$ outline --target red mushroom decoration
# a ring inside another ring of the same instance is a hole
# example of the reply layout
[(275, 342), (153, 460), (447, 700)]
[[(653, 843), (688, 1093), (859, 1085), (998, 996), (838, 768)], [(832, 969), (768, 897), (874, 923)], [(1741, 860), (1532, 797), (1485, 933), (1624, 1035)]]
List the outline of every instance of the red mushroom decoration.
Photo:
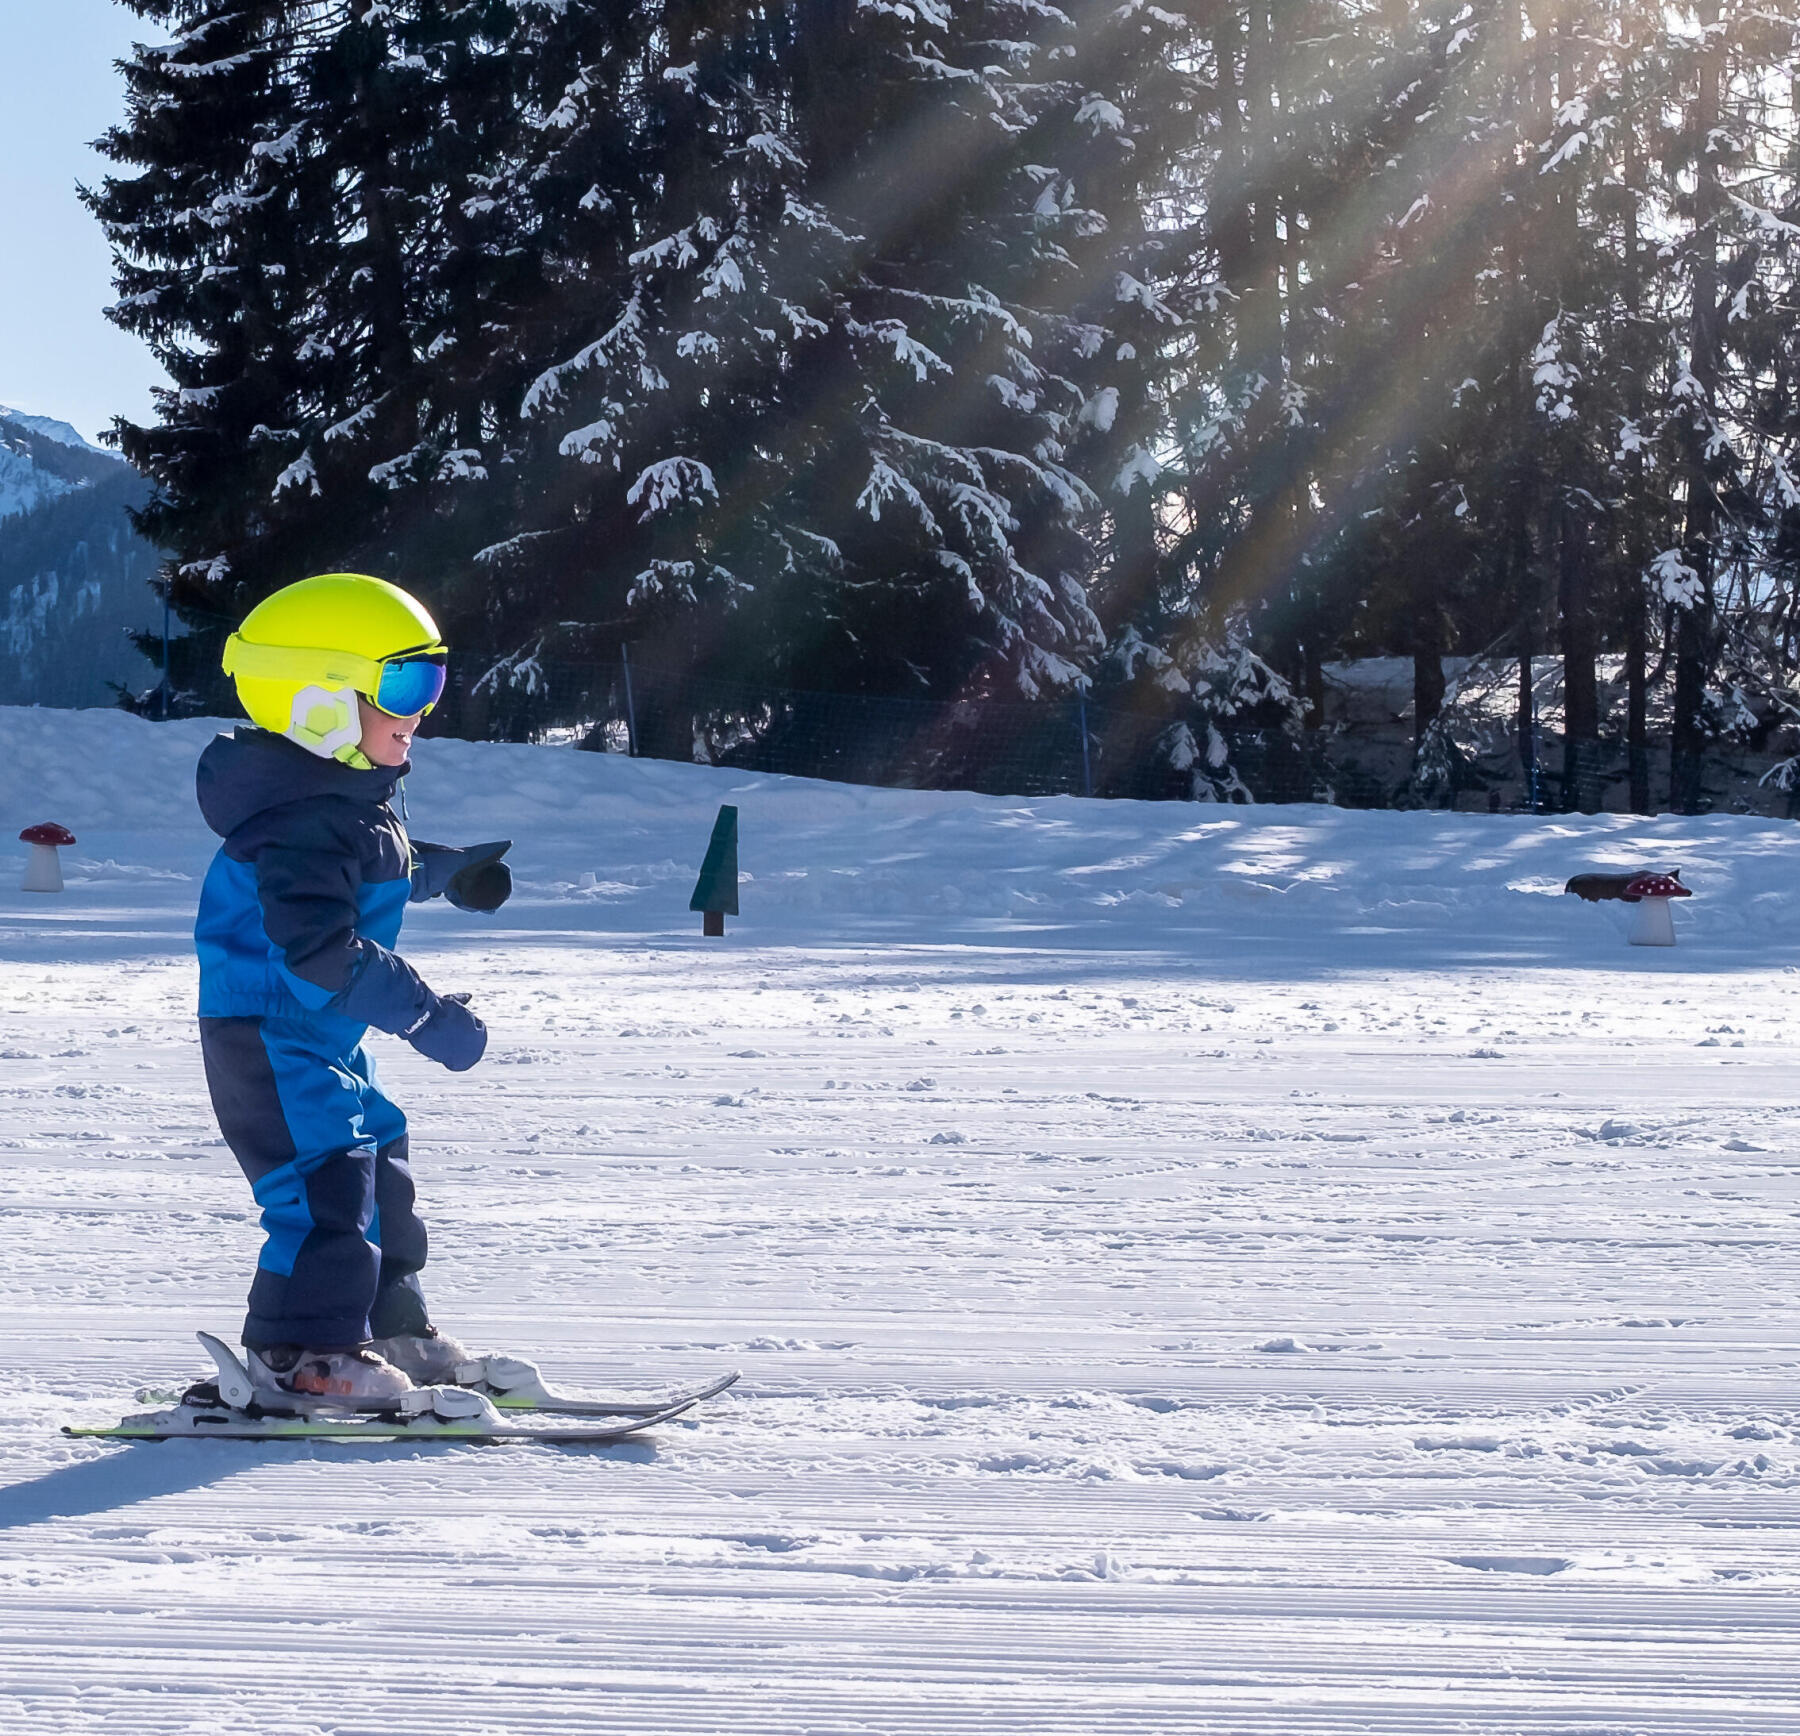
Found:
[(1644, 872), (1628, 880), (1620, 895), (1624, 901), (1635, 902), (1645, 898), (1692, 897), (1691, 890), (1680, 882), (1678, 876), (1654, 872)]
[(61, 893), (64, 889), (57, 849), (77, 843), (76, 836), (61, 824), (46, 822), (28, 827), (21, 832), (20, 840), (31, 846), (21, 889), (30, 892)]
[(1691, 889), (1681, 883), (1677, 876), (1647, 871), (1637, 875), (1627, 882), (1620, 894), (1622, 900), (1639, 906), (1628, 940), (1630, 944), (1645, 946), (1673, 946), (1676, 942), (1670, 904), (1671, 899), (1692, 897)]

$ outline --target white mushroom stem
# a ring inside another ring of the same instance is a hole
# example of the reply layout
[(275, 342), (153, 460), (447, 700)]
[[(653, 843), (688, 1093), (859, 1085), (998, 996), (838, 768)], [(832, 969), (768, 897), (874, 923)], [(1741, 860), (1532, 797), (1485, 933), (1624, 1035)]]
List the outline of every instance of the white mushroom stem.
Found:
[(36, 843), (30, 846), (21, 890), (29, 892), (60, 893), (64, 890), (57, 845)]
[(1669, 897), (1645, 896), (1638, 900), (1631, 930), (1628, 937), (1629, 945), (1674, 947), (1676, 939), (1671, 910), (1672, 901)]

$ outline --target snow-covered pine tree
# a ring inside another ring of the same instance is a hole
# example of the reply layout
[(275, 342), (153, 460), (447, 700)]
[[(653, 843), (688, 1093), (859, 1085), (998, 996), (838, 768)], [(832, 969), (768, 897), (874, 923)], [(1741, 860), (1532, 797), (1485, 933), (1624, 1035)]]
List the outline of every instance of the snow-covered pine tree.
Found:
[[(1071, 691), (1100, 640), (1082, 585), (1090, 563), (1081, 523), (1099, 504), (1065, 460), (1090, 393), (1044, 358), (1076, 353), (1082, 291), (1057, 231), (1087, 222), (1063, 172), (1031, 155), (1032, 130), (1071, 93), (1047, 75), (1070, 51), (1071, 20), (1047, 7), (824, 0), (778, 10), (673, 1), (630, 8), (558, 7), (533, 27), (576, 52), (552, 57), (564, 86), (538, 92), (520, 179), (539, 193), (562, 349), (527, 392), (526, 487), (515, 534), (482, 554), (512, 602), (513, 639), (529, 652), (546, 626), (576, 618), (633, 639), (641, 667), (658, 664), (760, 687), (1025, 698)], [(658, 747), (681, 752), (684, 721), (675, 716)]]
[(1455, 5), (1412, 21), (1413, 52), (1424, 52), (1428, 99), (1394, 163), (1406, 178), (1389, 220), (1394, 240), (1377, 281), (1383, 310), (1375, 329), (1386, 367), (1418, 374), (1413, 413), (1377, 455), (1388, 480), (1354, 538), (1378, 555), (1365, 586), (1369, 601), (1356, 642), (1373, 650), (1410, 642), (1415, 662), (1416, 797), (1448, 796), (1446, 736), (1433, 719), (1444, 694), (1443, 652), (1506, 648), (1517, 658), (1519, 759), (1529, 783), (1538, 784), (1534, 655), (1554, 646), (1564, 657), (1562, 798), (1567, 805), (1591, 804), (1600, 720), (1597, 658), (1604, 641), (1629, 638), (1627, 601), (1639, 591), (1621, 551), (1633, 528), (1647, 527), (1653, 504), (1640, 488), (1629, 515), (1620, 509), (1642, 430), (1626, 407), (1654, 352), (1643, 345), (1641, 213), (1620, 170), (1625, 94), (1647, 71), (1634, 57), (1627, 8), (1597, 6), (1580, 19), (1550, 11), (1530, 22), (1516, 5), (1478, 13)]
[(1471, 532), (1497, 554), (1487, 564), (1514, 618), (1463, 619), (1478, 630), (1472, 649), (1506, 638), (1519, 659), (1519, 753), (1530, 777), (1535, 767), (1533, 653), (1554, 644), (1562, 652), (1562, 764), (1540, 768), (1544, 778), (1559, 777), (1563, 807), (1595, 806), (1600, 719), (1597, 659), (1605, 625), (1600, 606), (1613, 586), (1621, 375), (1605, 354), (1618, 335), (1619, 238), (1606, 194), (1615, 160), (1609, 145), (1618, 121), (1619, 20), (1601, 5), (1588, 16), (1502, 9), (1473, 33), (1454, 106), (1460, 117), (1485, 119), (1495, 147), (1491, 173), (1489, 245), (1469, 262), (1477, 268), (1470, 287), (1483, 341), (1472, 357), (1461, 426), (1473, 464), (1462, 493)]
[[(1282, 200), (1292, 210), (1294, 154), (1263, 155), (1257, 192), (1247, 174), (1246, 111), (1271, 141), (1298, 124), (1291, 100), (1275, 115), (1276, 72), (1296, 45), (1273, 38), (1300, 34), (1301, 10), (1262, 14), (1262, 30), (1241, 61), (1237, 28), (1224, 14), (1133, 4), (1078, 12), (1074, 51), (1062, 74), (1061, 136), (1044, 159), (1064, 166), (1062, 246), (1078, 266), (1074, 350), (1062, 366), (1084, 389), (1069, 459), (1104, 505), (1091, 529), (1096, 563), (1090, 589), (1109, 644), (1095, 671), (1095, 698), (1134, 715), (1116, 718), (1119, 740), (1101, 743), (1102, 787), (1242, 799), (1249, 792), (1232, 763), (1230, 738), (1245, 731), (1292, 731), (1303, 709), (1294, 689), (1250, 644), (1249, 612), (1300, 593), (1301, 581), (1247, 594), (1206, 558), (1207, 537), (1240, 510), (1223, 470), (1201, 479), (1183, 465), (1178, 430), (1207, 413), (1201, 404), (1219, 384), (1249, 406), (1262, 443), (1259, 483), (1288, 541), (1302, 516), (1288, 450), (1306, 400), (1290, 357), (1279, 286), (1284, 263), (1275, 217)], [(1225, 230), (1252, 237), (1242, 283), (1229, 281), (1239, 261)], [(1142, 715), (1168, 719), (1146, 767)], [(1260, 79), (1253, 104), (1231, 93), (1244, 66)], [(1233, 165), (1213, 180), (1196, 174), (1196, 155)], [(1300, 649), (1317, 670), (1321, 635), (1309, 630)], [(1256, 355), (1235, 354), (1238, 335)]]
[[(1502, 8), (1471, 61), (1489, 95), (1471, 90), (1460, 112), (1491, 116), (1488, 135), (1506, 142), (1494, 177), (1505, 198), (1491, 229), (1498, 242), (1485, 266), (1490, 339), (1475, 369), (1468, 520), (1489, 546), (1506, 552), (1505, 591), (1518, 597), (1521, 759), (1529, 763), (1530, 653), (1561, 651), (1564, 806), (1593, 805), (1600, 720), (1597, 660), (1604, 649), (1624, 656), (1630, 803), (1649, 807), (1647, 696), (1653, 620), (1675, 672), (1674, 806), (1697, 804), (1700, 757), (1725, 720), (1750, 713), (1714, 683), (1725, 647), (1768, 598), (1767, 536), (1782, 507), (1773, 493), (1786, 436), (1769, 393), (1791, 340), (1780, 323), (1760, 316), (1783, 296), (1794, 264), (1779, 214), (1792, 204), (1792, 97), (1768, 68), (1793, 64), (1793, 28), (1748, 9), (1712, 27), (1636, 0), (1619, 0), (1575, 16), (1554, 11), (1532, 21)], [(1721, 615), (1711, 573), (1730, 573), (1736, 607)], [(1751, 198), (1732, 198), (1723, 183), (1736, 175)]]
[(1337, 555), (1366, 604), (1349, 647), (1379, 652), (1412, 643), (1436, 680), (1437, 653), (1422, 630), (1429, 608), (1449, 625), (1447, 649), (1492, 646), (1507, 623), (1520, 671), (1520, 761), (1533, 764), (1533, 653), (1561, 652), (1564, 803), (1592, 803), (1601, 652), (1624, 656), (1631, 803), (1648, 807), (1649, 660), (1658, 639), (1675, 670), (1675, 805), (1697, 804), (1703, 752), (1723, 727), (1752, 713), (1733, 693), (1771, 686), (1785, 588), (1770, 540), (1787, 506), (1780, 489), (1791, 438), (1791, 323), (1765, 317), (1788, 294), (1793, 268), (1793, 25), (1751, 7), (1682, 13), (1621, 0), (1575, 14), (1557, 8), (1419, 9), (1407, 26), (1416, 47), (1438, 42), (1452, 75), (1417, 85), (1431, 98), (1384, 165), (1415, 180), (1416, 204), (1383, 197), (1392, 242), (1352, 295), (1324, 294), (1348, 319), (1333, 348), (1341, 365), (1364, 332), (1387, 380), (1418, 380), (1410, 428), (1369, 445), (1358, 473), (1387, 478), (1377, 491), (1343, 495), (1362, 507)]
[[(814, 0), (802, 11), (797, 126), (815, 168), (810, 190), (823, 214), (857, 240), (838, 295), (846, 349), (875, 389), (849, 422), (868, 462), (859, 489), (838, 488), (832, 535), (873, 589), (843, 620), (857, 643), (889, 645), (888, 687), (1016, 700), (1067, 694), (1082, 683), (1082, 665), (1100, 646), (1083, 582), (1090, 564), (1081, 521), (1099, 505), (1068, 464), (1071, 439), (1088, 394), (1068, 366), (1083, 349), (1079, 304), (1088, 283), (1065, 244), (1101, 222), (1051, 151), (1067, 142), (1058, 125), (1088, 106), (1096, 124), (1110, 131), (1113, 105), (1065, 78), (1076, 34), (1070, 16), (1029, 0), (891, 5), (877, 0)], [(845, 400), (827, 370), (818, 389)], [(868, 653), (841, 639), (853, 662), (868, 663)]]
[[(642, 111), (637, 99), (657, 20), (655, 7), (518, 0), (502, 55), (514, 74), (509, 123), (483, 152), (473, 202), (463, 214), (488, 226), (485, 248), (495, 292), (463, 301), (450, 355), (457, 371), (484, 370), (485, 477), (463, 490), (463, 523), (483, 528), (445, 561), (446, 580), (461, 603), (455, 614), (473, 648), (506, 651), (447, 697), (453, 726), (478, 734), (527, 734), (550, 716), (590, 716), (605, 697), (589, 690), (595, 666), (616, 656), (624, 606), (593, 585), (597, 551), (606, 550), (607, 506), (593, 492), (598, 473), (560, 450), (566, 429), (531, 414), (538, 401), (532, 389), (546, 368), (589, 343), (597, 309), (620, 306), (637, 214), (649, 200), (651, 156), (636, 132)], [(569, 670), (552, 704), (542, 657), (552, 644)]]
[(409, 0), (364, 11), (317, 72), (320, 115), (352, 163), (357, 245), (343, 260), (339, 302), (356, 320), (345, 347), (356, 353), (355, 331), (370, 338), (358, 356), (363, 402), (350, 412), (349, 469), (377, 494), (364, 508), (370, 548), (385, 551), (385, 572), (435, 601), (453, 638), (489, 642), (489, 601), (467, 558), (510, 521), (507, 490), (488, 485), (516, 435), (518, 403), (528, 363), (492, 340), (514, 309), (536, 305), (542, 290), (537, 255), (524, 241), (525, 216), (506, 193), (525, 67), (518, 54), (519, 12), (511, 0)]
[(1681, 813), (1707, 806), (1703, 775), (1705, 749), (1718, 737), (1755, 725), (1747, 697), (1791, 708), (1791, 671), (1775, 648), (1795, 601), (1783, 540), (1800, 500), (1795, 484), (1797, 341), (1791, 312), (1800, 250), (1800, 59), (1795, 20), (1787, 13), (1717, 0), (1660, 13), (1673, 85), (1663, 98), (1679, 115), (1664, 137), (1665, 207), (1672, 232), (1658, 255), (1669, 271), (1664, 304), (1671, 309), (1671, 364), (1662, 396), (1683, 508), (1680, 536), (1651, 561), (1651, 578), (1671, 614), (1675, 671), (1669, 804)]
[(807, 330), (804, 312), (766, 267), (796, 231), (785, 216), (798, 162), (781, 129), (777, 56), (758, 19), (740, 8), (693, 5), (616, 7), (578, 4), (527, 8), (535, 72), (513, 183), (532, 211), (532, 235), (547, 270), (547, 297), (506, 340), (538, 361), (521, 402), (524, 421), (510, 534), (476, 554), (489, 579), (500, 633), (516, 650), (483, 685), (536, 677), (547, 633), (566, 656), (627, 635), (640, 643), (640, 742), (647, 751), (687, 757), (692, 730), (654, 675), (718, 662), (725, 625), (769, 558), (766, 517), (754, 495), (767, 490), (773, 469), (754, 432), (793, 342)]
[[(1450, 0), (1292, 32), (1329, 63), (1277, 87), (1285, 128), (1253, 127), (1257, 20), (1215, 28), (1215, 54), (1239, 41), (1239, 74), (1217, 73), (1220, 91), (1245, 90), (1236, 144), (1224, 112), (1208, 207), (1234, 298), (1224, 347), (1207, 360), (1195, 398), (1212, 412), (1188, 438), (1190, 545), (1218, 592), (1277, 599), (1258, 619), (1256, 641), (1287, 666), (1285, 617), (1335, 618), (1332, 635), (1351, 653), (1411, 653), (1422, 798), (1448, 793), (1430, 780), (1449, 765), (1433, 726), (1444, 692), (1443, 655), (1510, 643), (1525, 673), (1548, 642), (1565, 655), (1566, 796), (1592, 789), (1581, 775), (1598, 729), (1596, 657), (1622, 588), (1619, 551), (1630, 381), (1644, 377), (1643, 319), (1630, 313), (1632, 268), (1643, 269), (1616, 171), (1627, 8), (1598, 8), (1576, 22), (1552, 8), (1530, 23), (1518, 5), (1475, 8)], [(1282, 213), (1282, 361), (1297, 409), (1291, 433), (1251, 414), (1268, 344), (1235, 309), (1270, 293), (1257, 279), (1256, 218), (1232, 192), (1271, 178), (1249, 158), (1282, 156), (1284, 131), (1308, 167)], [(1522, 725), (1534, 709), (1528, 678), (1521, 685)], [(1522, 759), (1534, 753), (1531, 729), (1521, 727)], [(1309, 113), (1305, 91), (1331, 93)], [(1287, 502), (1266, 478), (1286, 475)]]
[(1133, 708), (1190, 706), (1197, 715), (1177, 751), (1205, 738), (1209, 760), (1231, 727), (1293, 728), (1322, 702), (1322, 664), (1347, 615), (1342, 564), (1328, 561), (1340, 503), (1320, 488), (1320, 476), (1356, 468), (1344, 445), (1374, 392), (1336, 422), (1352, 360), (1341, 353), (1342, 295), (1353, 292), (1370, 239), (1368, 185), (1401, 102), (1372, 45), (1388, 41), (1379, 20), (1348, 18), (1328, 0), (1267, 0), (1195, 12), (1186, 31), (1171, 31), (1162, 56), (1184, 79), (1178, 96), (1161, 98), (1180, 118), (1169, 157), (1140, 194), (1152, 239), (1165, 248), (1169, 270), (1150, 280), (1161, 303), (1181, 317), (1150, 336), (1163, 415), (1155, 580), (1120, 611), (1103, 604), (1115, 648), (1106, 670)]
[(285, 426), (291, 404), (291, 378), (300, 365), (294, 328), (311, 291), (295, 268), (299, 237), (288, 184), (300, 128), (294, 92), (284, 76), (290, 6), (281, 0), (226, 4), (187, 0), (130, 0), (136, 13), (173, 33), (169, 43), (139, 46), (124, 67), (128, 119), (102, 141), (107, 156), (136, 173), (110, 177), (87, 197), (114, 246), (120, 297), (109, 317), (148, 343), (174, 383), (157, 394), (158, 422), (144, 428), (118, 420), (111, 436), (156, 490), (136, 521), (142, 535), (171, 554), (161, 582), (196, 634), (177, 642), (176, 689), (207, 702), (216, 694), (220, 618), (239, 592), (254, 595), (279, 581), (280, 558), (265, 538), (269, 489), (283, 462), (271, 430)]
[(136, 173), (111, 175), (90, 200), (113, 245), (122, 297), (111, 317), (150, 342), (176, 384), (159, 398), (156, 424), (115, 428), (124, 452), (157, 487), (141, 528), (174, 555), (166, 577), (174, 603), (193, 628), (179, 682), (216, 703), (218, 638), (260, 596), (311, 571), (370, 566), (436, 597), (455, 491), (482, 472), (481, 444), (512, 381), (490, 382), (466, 341), (513, 268), (482, 238), (480, 168), (509, 122), (511, 8), (497, 0), (336, 0), (326, 5), (283, 0), (128, 0), (139, 14), (173, 30), (172, 43), (140, 47), (127, 67), (127, 120), (103, 141), (108, 155)]
[(1626, 688), (1627, 798), (1631, 812), (1649, 814), (1652, 810), (1649, 744), (1650, 561), (1653, 551), (1669, 546), (1675, 504), (1652, 407), (1666, 365), (1665, 329), (1657, 303), (1658, 218), (1651, 168), (1660, 128), (1654, 94), (1668, 83), (1660, 18), (1643, 5), (1619, 8), (1613, 33), (1616, 131), (1606, 142), (1608, 169), (1596, 188), (1595, 215), (1614, 242), (1617, 267), (1601, 308), (1601, 346), (1616, 384), (1617, 427), (1611, 454), (1613, 522), (1607, 542), (1607, 589), (1600, 602), (1606, 634), (1623, 656)]
[(488, 196), (485, 164), (501, 156), (511, 135), (516, 67), (509, 58), (515, 11), (502, 0), (339, 0), (308, 8), (288, 73), (301, 109), (297, 156), (311, 170), (294, 187), (310, 246), (301, 269), (311, 293), (301, 318), (303, 372), (282, 435), (287, 463), (271, 485), (271, 525), (287, 531), (301, 573), (343, 565), (374, 569), (415, 590), (440, 609), (453, 636), (480, 618), (481, 603), (451, 582), (469, 547), (488, 539), (484, 483), (506, 409), (517, 401), (517, 374), (497, 365), (484, 338), (489, 311), (530, 288), (531, 270), (511, 238), (510, 213)]

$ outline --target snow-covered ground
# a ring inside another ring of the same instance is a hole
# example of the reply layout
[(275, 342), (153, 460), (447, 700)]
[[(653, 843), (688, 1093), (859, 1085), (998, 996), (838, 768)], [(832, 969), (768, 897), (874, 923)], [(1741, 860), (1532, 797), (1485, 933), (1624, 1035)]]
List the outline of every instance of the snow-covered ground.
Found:
[[(481, 1068), (454, 1078), (385, 1043), (388, 1082), (412, 1110), (438, 1318), (471, 1340), (533, 1354), (569, 1385), (746, 1370), (741, 1386), (683, 1423), (617, 1449), (71, 1444), (57, 1425), (117, 1416), (140, 1384), (202, 1371), (191, 1329), (235, 1326), (258, 1239), (246, 1192), (211, 1122), (191, 1033), (187, 924), (211, 844), (190, 804), (191, 763), (212, 726), (0, 709), (0, 838), (47, 818), (77, 831), (62, 899), (26, 896), (0, 844), (0, 1730), (25, 1732), (812, 1732), (1690, 1736), (1800, 1733), (1800, 1081), (1800, 906), (1793, 827), (1759, 820), (1556, 819), (1032, 801), (864, 790), (541, 749), (423, 743), (408, 794), (415, 833), (449, 842), (514, 836), (519, 893), (495, 919), (415, 910), (404, 945), (438, 986), (472, 990), (496, 1037)], [(1581, 867), (1679, 864), (1694, 887), (1673, 952), (1627, 948), (1622, 911), (1560, 896)], [(742, 811), (743, 917), (707, 942), (685, 904), (719, 802)]]

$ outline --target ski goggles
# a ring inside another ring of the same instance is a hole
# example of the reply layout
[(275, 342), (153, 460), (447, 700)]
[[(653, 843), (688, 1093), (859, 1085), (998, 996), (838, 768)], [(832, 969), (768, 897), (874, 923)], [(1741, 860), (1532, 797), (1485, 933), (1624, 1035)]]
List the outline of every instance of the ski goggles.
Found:
[(421, 647), (378, 660), (350, 652), (317, 648), (260, 645), (233, 633), (226, 642), (222, 667), (228, 675), (316, 684), (330, 691), (350, 687), (388, 715), (408, 717), (429, 712), (442, 696), (446, 682), (447, 647), (440, 645)]

